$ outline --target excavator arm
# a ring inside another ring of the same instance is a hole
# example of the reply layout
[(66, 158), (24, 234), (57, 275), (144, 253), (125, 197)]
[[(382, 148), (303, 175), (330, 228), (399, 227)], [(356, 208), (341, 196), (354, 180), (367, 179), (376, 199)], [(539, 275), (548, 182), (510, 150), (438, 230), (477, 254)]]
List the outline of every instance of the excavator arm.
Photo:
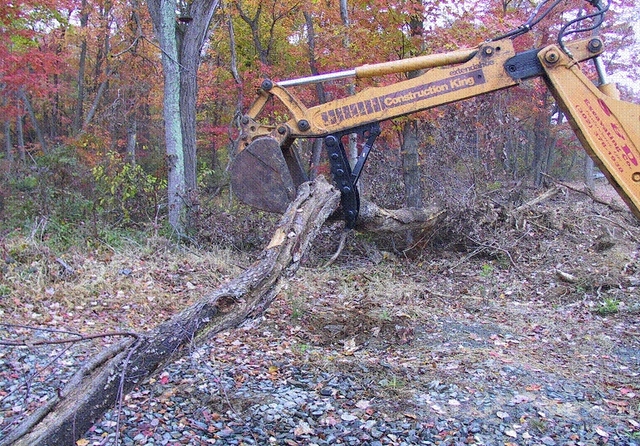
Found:
[(574, 131), (584, 148), (627, 204), (636, 217), (640, 219), (640, 105), (619, 100), (617, 90), (613, 84), (605, 84), (598, 88), (581, 72), (578, 63), (554, 45), (544, 49), (537, 54), (543, 68), (547, 85), (553, 95), (568, 118)]
[[(640, 106), (621, 101), (615, 97), (615, 87), (601, 92), (581, 71), (580, 62), (595, 58), (605, 50), (602, 40), (597, 37), (552, 45), (519, 53), (514, 52), (511, 34), (471, 49), (363, 66), (346, 71), (279, 82), (263, 81), (257, 98), (241, 120), (241, 144), (231, 168), (232, 185), (239, 199), (253, 206), (267, 211), (282, 212), (295, 195), (296, 187), (307, 178), (292, 144), (298, 138), (323, 138), (334, 180), (341, 193), (341, 203), (347, 227), (354, 227), (358, 215), (359, 201), (357, 182), (367, 157), (379, 132), (379, 122), (514, 86), (529, 78), (542, 77), (571, 122), (573, 128), (585, 148), (628, 204), (632, 211), (640, 218), (640, 162), (639, 144)], [(290, 87), (351, 77), (366, 78), (426, 69), (420, 76), (385, 86), (368, 88), (348, 97), (307, 108), (291, 91)], [(350, 165), (341, 138), (353, 132), (363, 133), (367, 141), (354, 166)], [(261, 124), (261, 115), (267, 103), (276, 98), (286, 107), (288, 114), (284, 121), (276, 125)]]

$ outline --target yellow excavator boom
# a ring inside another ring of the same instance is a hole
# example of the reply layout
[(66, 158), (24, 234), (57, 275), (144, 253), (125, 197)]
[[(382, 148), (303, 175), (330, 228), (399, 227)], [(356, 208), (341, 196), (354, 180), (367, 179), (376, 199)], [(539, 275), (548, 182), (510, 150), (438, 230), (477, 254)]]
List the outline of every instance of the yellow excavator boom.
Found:
[[(598, 56), (604, 51), (604, 43), (598, 36), (564, 43), (564, 37), (572, 33), (589, 31), (598, 27), (608, 6), (601, 5), (600, 0), (590, 0), (596, 12), (575, 19), (561, 29), (557, 44), (518, 53), (514, 50), (512, 38), (527, 31), (549, 11), (533, 16), (525, 25), (504, 36), (483, 43), (475, 48), (363, 66), (350, 70), (277, 82), (267, 80), (263, 82), (257, 98), (241, 120), (241, 141), (231, 169), (232, 186), (237, 196), (248, 204), (268, 211), (283, 212), (295, 193), (296, 187), (307, 178), (292, 145), (297, 138), (323, 138), (334, 180), (341, 192), (343, 209), (348, 228), (355, 225), (359, 207), (357, 182), (364, 163), (379, 131), (379, 122), (514, 86), (529, 78), (542, 77), (565, 114), (582, 144), (636, 216), (640, 219), (640, 106), (619, 100), (616, 87), (609, 85), (596, 86), (582, 71), (580, 63), (593, 59), (600, 69)], [(352, 95), (307, 108), (293, 93), (291, 87), (346, 78), (364, 78), (416, 71), (425, 71), (414, 77), (384, 86), (367, 88)], [(355, 130), (368, 138), (355, 165), (351, 166), (340, 139)], [(275, 125), (262, 125), (260, 116), (267, 102), (278, 99), (287, 109), (286, 119)], [(593, 26), (570, 31), (572, 25), (590, 19), (597, 21)]]
[(617, 90), (613, 84), (605, 84), (599, 89), (585, 76), (577, 63), (555, 45), (543, 49), (537, 54), (544, 68), (548, 87), (568, 118), (574, 131), (585, 149), (628, 205), (636, 217), (640, 218), (640, 105), (619, 100)]

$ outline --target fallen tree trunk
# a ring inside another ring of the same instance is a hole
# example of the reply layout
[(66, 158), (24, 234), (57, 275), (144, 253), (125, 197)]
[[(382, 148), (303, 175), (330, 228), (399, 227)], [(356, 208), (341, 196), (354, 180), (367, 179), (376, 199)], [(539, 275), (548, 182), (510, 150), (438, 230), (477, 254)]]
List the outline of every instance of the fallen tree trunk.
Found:
[[(258, 260), (237, 277), (170, 319), (145, 333), (118, 342), (85, 363), (58, 394), (0, 441), (0, 446), (11, 445), (73, 445), (107, 410), (116, 406), (118, 399), (133, 389), (171, 360), (183, 354), (188, 346), (205, 340), (214, 334), (236, 327), (247, 319), (256, 317), (263, 313), (277, 295), (283, 281), (296, 272), (303, 256), (325, 221), (338, 207), (340, 195), (322, 176), (313, 182), (302, 184), (295, 199), (281, 219), (268, 246), (264, 250)], [(371, 229), (400, 230), (410, 228), (421, 222), (428, 225), (433, 220), (417, 210), (406, 213), (367, 206), (361, 220), (362, 227)]]
[(384, 209), (371, 202), (363, 200), (360, 207), (359, 219), (357, 225), (357, 229), (364, 232), (385, 233), (401, 233), (408, 230), (413, 230), (428, 231), (438, 222), (444, 217), (446, 211), (439, 209), (417, 208), (403, 208), (395, 210)]
[(257, 261), (236, 278), (162, 324), (133, 340), (125, 340), (113, 346), (77, 373), (65, 388), (48, 404), (2, 440), (1, 445), (73, 445), (99, 418), (107, 410), (115, 406), (119, 395), (124, 395), (178, 354), (185, 346), (214, 334), (237, 326), (246, 319), (261, 314), (277, 294), (283, 277), (295, 272), (304, 253), (326, 219), (337, 207), (340, 197), (338, 192), (323, 179), (301, 186), (297, 197), (281, 220), (268, 246)]

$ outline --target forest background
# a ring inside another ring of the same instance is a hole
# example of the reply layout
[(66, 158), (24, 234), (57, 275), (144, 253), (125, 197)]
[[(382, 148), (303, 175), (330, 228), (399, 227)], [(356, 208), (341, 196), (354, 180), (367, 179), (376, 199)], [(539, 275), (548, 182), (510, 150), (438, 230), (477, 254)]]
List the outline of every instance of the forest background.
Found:
[[(98, 239), (115, 230), (141, 228), (195, 238), (219, 216), (239, 206), (229, 199), (226, 167), (235, 150), (235, 122), (254, 97), (255, 89), (265, 76), (277, 80), (349, 69), (359, 65), (469, 47), (521, 25), (535, 6), (526, 1), (469, 1), (462, 4), (444, 1), (311, 1), (287, 2), (194, 0), (190, 2), (87, 0), (24, 0), (0, 5), (0, 107), (3, 124), (3, 150), (0, 156), (0, 228), (4, 236), (15, 230), (46, 222), (47, 229), (64, 238), (79, 230)], [(558, 179), (594, 178), (584, 152), (541, 81), (532, 81), (515, 88), (387, 122), (363, 182), (364, 193), (384, 206), (420, 206), (424, 203), (467, 203), (479, 191), (515, 181), (539, 187), (548, 175)], [(628, 0), (615, 0), (602, 31), (608, 49), (603, 60), (608, 72), (626, 75), (633, 85), (638, 76), (638, 52), (627, 51), (636, 42), (632, 24), (638, 7)], [(335, 81), (298, 92), (308, 104), (326, 101), (373, 84), (396, 82), (405, 74), (364, 81)], [(552, 42), (563, 19), (583, 10), (587, 2), (567, 2), (563, 15), (553, 15), (515, 43), (519, 51)], [(622, 84), (623, 99), (636, 100), (638, 94)], [(311, 172), (327, 173), (317, 160)]]
[[(350, 69), (356, 66), (471, 47), (520, 26), (536, 6), (528, 1), (316, 1), (282, 2), (271, 1), (47, 0), (0, 3), (0, 113), (3, 145), (0, 154), (0, 313), (4, 339), (20, 339), (33, 333), (103, 333), (147, 330), (204, 297), (214, 287), (245, 271), (270, 237), (276, 218), (238, 204), (230, 189), (227, 168), (238, 143), (237, 123), (264, 77), (280, 80)], [(436, 237), (402, 233), (404, 245), (363, 233), (353, 235), (336, 269), (313, 268), (334, 253), (342, 222), (327, 224), (294, 285), (283, 288), (268, 318), (275, 326), (284, 320), (282, 338), (291, 341), (288, 324), (309, 335), (291, 351), (298, 354), (340, 342), (351, 356), (353, 342), (404, 345), (433, 318), (472, 317), (515, 321), (513, 333), (538, 332), (540, 326), (552, 326), (568, 340), (565, 314), (574, 312), (581, 322), (571, 328), (607, 334), (607, 326), (626, 331), (609, 335), (637, 349), (637, 221), (607, 198), (592, 209), (581, 201), (597, 174), (541, 80), (529, 80), (520, 86), (385, 122), (361, 181), (363, 196), (387, 208), (432, 206), (449, 211)], [(55, 393), (67, 367), (48, 359), (36, 367), (29, 348), (0, 350), (0, 403), (0, 434), (7, 434)], [(640, 76), (635, 25), (639, 10), (632, 0), (614, 0), (601, 33), (607, 48), (602, 60), (610, 75), (627, 77), (621, 87), (623, 99), (640, 102), (635, 86)], [(582, 0), (563, 3), (560, 9), (514, 43), (519, 52), (554, 42), (561, 23), (590, 7)], [(334, 81), (295, 91), (309, 105), (351, 94), (358, 89), (401, 81), (407, 73), (372, 79)], [(593, 352), (586, 350), (566, 372), (577, 376), (593, 367), (600, 387), (623, 389), (625, 398), (637, 398), (637, 379), (587, 363)], [(314, 175), (329, 172), (319, 146), (304, 140), (299, 146)], [(523, 364), (539, 353), (541, 366), (558, 369), (538, 343), (523, 342)], [(520, 302), (535, 305), (534, 313), (554, 320), (535, 323), (517, 317)], [(541, 189), (556, 181), (574, 185), (572, 193), (555, 200), (560, 188)], [(550, 206), (532, 211), (528, 199), (540, 193)], [(331, 353), (318, 349), (318, 370), (325, 370)], [(625, 368), (636, 374), (635, 357), (627, 354)], [(565, 359), (569, 346), (557, 344), (557, 358)], [(340, 339), (325, 327), (347, 327)], [(637, 438), (636, 419), (623, 434)], [(282, 110), (269, 104), (267, 114), (277, 119)], [(634, 418), (640, 407), (634, 399), (627, 412)], [(46, 380), (56, 381), (48, 390), (34, 388)], [(610, 353), (604, 341), (595, 351)], [(595, 79), (590, 63), (582, 67)], [(418, 357), (433, 353), (428, 347)], [(616, 325), (607, 322), (616, 313)]]

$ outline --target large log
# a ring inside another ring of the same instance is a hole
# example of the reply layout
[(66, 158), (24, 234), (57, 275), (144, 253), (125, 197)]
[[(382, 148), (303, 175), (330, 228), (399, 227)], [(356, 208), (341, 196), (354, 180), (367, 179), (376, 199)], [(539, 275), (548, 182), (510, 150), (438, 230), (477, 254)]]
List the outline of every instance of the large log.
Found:
[[(199, 343), (218, 333), (238, 326), (248, 318), (255, 318), (265, 311), (277, 294), (283, 282), (297, 271), (303, 256), (326, 220), (338, 208), (340, 193), (321, 176), (313, 182), (304, 184), (299, 188), (298, 195), (281, 219), (268, 246), (262, 252), (258, 260), (237, 277), (155, 328), (112, 345), (85, 363), (58, 394), (16, 428), (0, 440), (0, 446), (73, 445), (107, 410), (116, 406), (118, 399), (129, 392), (171, 360), (175, 360), (194, 342)], [(439, 211), (411, 210), (390, 211), (365, 203), (359, 223), (361, 230), (391, 232), (430, 227), (443, 213)]]
[(119, 395), (126, 394), (169, 361), (177, 357), (185, 347), (194, 341), (198, 342), (216, 333), (235, 327), (248, 318), (256, 317), (265, 310), (277, 294), (283, 280), (298, 269), (301, 258), (328, 216), (335, 211), (340, 199), (339, 193), (320, 177), (316, 182), (303, 184), (297, 197), (280, 221), (269, 244), (257, 261), (236, 278), (170, 319), (133, 340), (125, 340), (113, 346), (86, 364), (55, 398), (1, 440), (1, 445), (50, 446), (72, 445), (110, 408), (115, 406)]
[(441, 209), (429, 208), (404, 208), (393, 210), (382, 208), (370, 201), (362, 200), (358, 223), (357, 224), (357, 230), (364, 232), (385, 233), (401, 233), (408, 230), (428, 231), (445, 216), (446, 211)]

